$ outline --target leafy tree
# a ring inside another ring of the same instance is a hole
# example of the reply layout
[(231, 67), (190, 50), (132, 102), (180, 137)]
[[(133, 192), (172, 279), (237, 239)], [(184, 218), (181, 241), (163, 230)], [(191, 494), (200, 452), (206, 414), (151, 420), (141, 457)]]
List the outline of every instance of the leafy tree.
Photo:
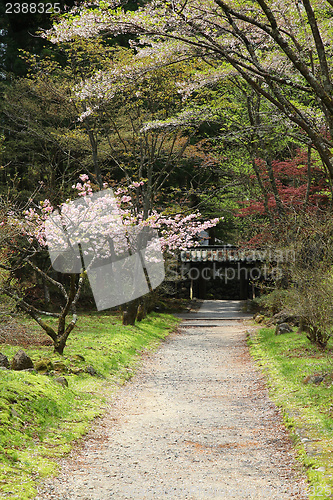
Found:
[(322, 348), (326, 347), (328, 341), (332, 334), (333, 311), (331, 298), (333, 289), (332, 268), (332, 238), (333, 232), (331, 214), (317, 208), (316, 214), (300, 212), (297, 216), (288, 217), (288, 223), (280, 227), (280, 246), (293, 251), (288, 253), (295, 256), (294, 260), (288, 261), (284, 263), (285, 272), (288, 277), (289, 285), (283, 297), (284, 306), (291, 310), (300, 317), (300, 329), (306, 332), (307, 338), (313, 343)]
[(48, 54), (55, 51), (51, 44), (37, 36), (36, 32), (42, 29), (49, 29), (57, 16), (73, 7), (75, 0), (61, 0), (54, 2), (56, 9), (50, 8), (50, 3), (46, 0), (38, 0), (34, 7), (34, 2), (29, 2), (22, 10), (22, 4), (27, 2), (0, 2), (0, 40), (1, 44), (0, 57), (0, 69), (3, 79), (7, 79), (12, 83), (14, 76), (23, 76), (27, 74), (27, 66), (20, 57), (21, 50), (24, 50), (34, 54)]
[[(3, 115), (6, 135), (6, 147), (5, 154), (8, 164), (2, 176), (3, 185), (17, 178), (16, 187), (24, 197), (39, 182), (44, 182), (44, 194), (56, 204), (65, 194), (64, 190), (76, 176), (78, 169), (84, 170), (99, 187), (103, 185), (102, 175), (112, 182), (123, 179), (128, 185), (133, 180), (148, 179), (140, 189), (145, 199), (145, 211), (146, 217), (154, 206), (160, 206), (167, 196), (172, 203), (184, 205), (184, 188), (179, 196), (178, 186), (184, 184), (184, 176), (189, 182), (199, 182), (197, 165), (207, 162), (208, 155), (192, 141), (205, 117), (198, 119), (198, 113), (165, 123), (172, 114), (181, 110), (182, 102), (177, 85), (178, 80), (192, 69), (183, 64), (179, 64), (169, 69), (160, 69), (153, 75), (144, 73), (136, 80), (123, 78), (122, 71), (133, 60), (133, 50), (110, 48), (97, 39), (86, 44), (78, 40), (64, 51), (68, 63), (64, 66), (51, 59), (27, 56), (31, 69), (28, 77), (14, 82), (10, 88), (4, 87)], [(96, 91), (93, 96), (85, 96), (87, 82), (96, 79), (96, 90), (104, 82), (98, 82), (99, 71), (107, 66), (114, 79), (114, 91), (111, 95)], [(187, 192), (188, 205), (194, 204), (192, 195)], [(201, 180), (206, 176), (199, 175)]]
[[(316, 208), (324, 209), (329, 206), (332, 198), (331, 187), (322, 169), (320, 159), (311, 154), (311, 149), (299, 149), (292, 158), (289, 158), (282, 161), (274, 160), (271, 165), (275, 180), (276, 189), (278, 194), (278, 198), (285, 212), (294, 213), (308, 208), (311, 212)], [(265, 161), (259, 158), (255, 160), (257, 170), (259, 174), (261, 183), (267, 194), (266, 200), (261, 199), (257, 200), (250, 200), (245, 204), (248, 205), (239, 212), (244, 216), (258, 214), (263, 214), (268, 209), (272, 220), (277, 209), (277, 202), (270, 185), (269, 172)]]
[(3, 85), (2, 119), (5, 137), (3, 158), (5, 166), (1, 173), (1, 183), (4, 189), (10, 185), (23, 198), (27, 199), (38, 183), (43, 183), (45, 196), (58, 203), (65, 194), (65, 186), (70, 185), (78, 173), (78, 168), (83, 168), (81, 163), (85, 155), (89, 154), (89, 148), (78, 132), (77, 128), (75, 110), (65, 95), (66, 89), (66, 78), (62, 81), (58, 78), (46, 78), (43, 73), (51, 70), (52, 66), (48, 64), (40, 64), (40, 73), (17, 80), (9, 87)]
[(318, 152), (329, 176), (333, 175), (333, 164), (330, 150), (333, 145), (330, 138), (333, 130), (333, 107), (329, 44), (331, 36), (329, 25), (332, 14), (331, 1), (316, 2), (307, 0), (292, 5), (284, 0), (273, 2), (262, 0), (250, 4), (245, 1), (234, 3), (217, 0), (213, 2), (195, 0), (185, 3), (176, 1), (171, 3), (162, 0), (158, 2), (149, 2), (137, 11), (133, 12), (112, 9), (112, 5), (104, 2), (92, 9), (84, 7), (81, 11), (61, 20), (49, 34), (50, 40), (57, 43), (71, 40), (76, 37), (89, 38), (101, 33), (116, 35), (120, 33), (133, 33), (137, 49), (137, 64), (131, 68), (133, 74), (143, 68), (140, 59), (145, 55), (151, 57), (150, 68), (153, 72), (158, 63), (170, 64), (182, 57), (203, 57), (211, 66), (211, 70), (200, 76), (208, 82), (236, 72), (257, 92), (283, 113), (287, 121), (295, 124), (302, 129)]

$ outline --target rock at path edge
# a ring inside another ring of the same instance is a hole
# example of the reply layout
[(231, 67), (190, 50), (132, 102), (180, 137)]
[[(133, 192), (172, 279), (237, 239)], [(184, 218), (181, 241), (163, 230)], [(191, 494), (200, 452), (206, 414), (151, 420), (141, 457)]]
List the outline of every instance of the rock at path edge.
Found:
[(33, 369), (34, 367), (33, 363), (31, 359), (23, 350), (19, 350), (14, 356), (12, 360), (11, 366), (13, 370), (18, 370)]
[(7, 356), (3, 355), (5, 354), (0, 353), (0, 367), (4, 367), (8, 369), (10, 368), (9, 360), (8, 360)]

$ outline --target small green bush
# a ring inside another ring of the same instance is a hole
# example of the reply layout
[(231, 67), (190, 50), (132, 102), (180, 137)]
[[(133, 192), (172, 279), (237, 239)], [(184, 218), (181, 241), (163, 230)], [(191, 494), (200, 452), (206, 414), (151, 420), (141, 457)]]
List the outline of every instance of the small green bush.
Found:
[(288, 301), (288, 297), (289, 293), (288, 290), (282, 289), (277, 288), (271, 292), (263, 295), (254, 299), (254, 303), (257, 304), (260, 310), (265, 313), (272, 316), (280, 311), (285, 308)]

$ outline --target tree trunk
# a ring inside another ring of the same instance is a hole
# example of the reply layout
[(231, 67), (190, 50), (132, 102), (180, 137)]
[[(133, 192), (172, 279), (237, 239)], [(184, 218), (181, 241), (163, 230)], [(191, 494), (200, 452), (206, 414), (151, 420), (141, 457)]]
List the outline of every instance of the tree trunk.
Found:
[(55, 352), (62, 356), (63, 354), (64, 349), (66, 344), (66, 340), (61, 339), (54, 342), (54, 352)]
[(50, 292), (49, 287), (45, 278), (43, 276), (42, 278), (43, 287), (44, 297), (44, 301), (47, 306), (49, 305), (51, 300), (50, 297)]
[(252, 159), (252, 164), (257, 180), (261, 193), (263, 197), (263, 201), (265, 210), (265, 212), (267, 216), (272, 223), (273, 220), (272, 215), (269, 209), (268, 200), (268, 194), (260, 175), (260, 170), (256, 164), (254, 159)]
[(282, 217), (284, 216), (284, 208), (279, 195), (276, 183), (273, 169), (272, 164), (270, 160), (266, 158), (265, 160), (267, 168), (267, 170), (272, 190), (276, 204), (277, 211), (279, 216)]
[[(75, 326), (78, 318), (75, 311), (76, 302), (78, 300), (83, 280), (82, 276), (76, 289), (76, 275), (72, 274), (70, 278), (71, 282), (71, 287), (69, 295), (67, 297), (67, 301), (60, 314), (55, 315), (58, 319), (57, 331), (42, 319), (42, 315), (52, 316), (55, 314), (45, 311), (40, 311), (30, 304), (26, 303), (23, 299), (19, 297), (8, 289), (3, 289), (3, 292), (7, 295), (15, 299), (18, 307), (20, 308), (28, 314), (38, 323), (45, 332), (53, 341), (54, 351), (62, 355), (68, 338), (71, 332)], [(72, 308), (72, 319), (66, 327), (66, 318), (69, 312), (70, 308)]]
[(142, 321), (147, 315), (147, 311), (146, 302), (145, 298), (142, 298), (138, 307), (136, 319), (138, 321)]
[(311, 173), (312, 175), (311, 166), (311, 144), (308, 145), (307, 164), (307, 186), (304, 204), (304, 207), (307, 207), (309, 200), (311, 185)]
[(137, 315), (139, 304), (138, 298), (126, 304), (125, 308), (123, 311), (123, 319), (122, 324), (127, 326), (128, 325), (134, 325)]

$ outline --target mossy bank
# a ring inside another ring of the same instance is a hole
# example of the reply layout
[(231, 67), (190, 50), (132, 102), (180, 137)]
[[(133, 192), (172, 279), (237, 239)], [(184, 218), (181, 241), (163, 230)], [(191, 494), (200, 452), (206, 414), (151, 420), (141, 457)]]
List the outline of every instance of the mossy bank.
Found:
[[(36, 484), (45, 476), (56, 472), (57, 468), (56, 458), (70, 451), (71, 443), (87, 432), (91, 420), (102, 414), (117, 388), (132, 376), (143, 352), (156, 348), (159, 344), (177, 325), (177, 321), (173, 316), (161, 314), (152, 314), (133, 327), (124, 327), (116, 315), (99, 313), (82, 316), (78, 325), (69, 339), (63, 357), (53, 353), (52, 346), (43, 346), (23, 348), (41, 371), (37, 372), (0, 370), (0, 464), (0, 498), (23, 500), (33, 498), (36, 494)], [(0, 351), (11, 360), (20, 347), (0, 343)], [(58, 378), (67, 380), (68, 387), (57, 382)]]
[(305, 334), (298, 334), (295, 327), (292, 332), (277, 336), (273, 328), (264, 328), (251, 332), (248, 338), (251, 353), (267, 376), (271, 395), (275, 402), (282, 410), (286, 424), (290, 429), (298, 452), (299, 458), (303, 463), (309, 479), (309, 499), (333, 499), (333, 410), (332, 401), (333, 379), (333, 361), (331, 345), (325, 350), (321, 349), (310, 344)]

